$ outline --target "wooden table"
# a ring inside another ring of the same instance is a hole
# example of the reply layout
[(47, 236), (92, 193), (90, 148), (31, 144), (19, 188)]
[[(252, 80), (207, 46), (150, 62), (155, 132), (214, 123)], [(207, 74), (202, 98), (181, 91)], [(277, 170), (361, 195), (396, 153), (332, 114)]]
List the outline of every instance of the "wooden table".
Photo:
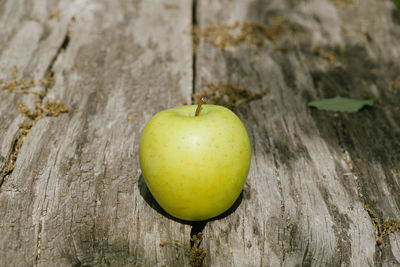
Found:
[[(196, 260), (210, 266), (394, 266), (400, 264), (400, 49), (400, 14), (390, 0), (218, 0), (130, 0), (87, 0), (77, 1), (59, 0), (0, 0), (0, 266), (188, 266)], [(141, 130), (152, 115), (164, 109), (191, 103), (193, 97), (206, 96), (209, 102), (228, 106), (242, 119), (248, 131), (252, 145), (251, 169), (241, 197), (233, 208), (221, 218), (203, 223), (182, 222), (165, 215), (155, 203), (143, 182), (138, 160), (138, 147)], [(356, 98), (375, 98), (375, 106), (351, 114), (326, 112), (307, 107), (308, 101), (338, 96)], [(190, 251), (191, 234), (203, 233), (203, 241)]]

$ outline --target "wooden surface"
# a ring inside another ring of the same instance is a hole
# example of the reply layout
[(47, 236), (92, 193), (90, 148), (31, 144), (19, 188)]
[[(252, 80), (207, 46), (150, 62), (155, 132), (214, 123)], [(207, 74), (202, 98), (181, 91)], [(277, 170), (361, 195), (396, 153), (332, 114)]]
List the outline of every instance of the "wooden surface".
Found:
[[(264, 1), (260, 0), (136, 1), (115, 0), (59, 1), (0, 0), (0, 266), (189, 266), (196, 252), (206, 253), (203, 263), (208, 266), (391, 266), (400, 265), (400, 65), (400, 15), (391, 1), (349, 0)], [(181, 222), (163, 213), (151, 197), (141, 177), (137, 153), (140, 133), (148, 119), (158, 111), (191, 102), (193, 91), (195, 99), (205, 95), (209, 102), (227, 105), (241, 118), (247, 129), (252, 143), (252, 165), (243, 193), (232, 209), (219, 218), (203, 223)], [(375, 106), (353, 114), (335, 114), (308, 108), (308, 101), (337, 95), (358, 98), (376, 98)], [(190, 236), (202, 231), (204, 236), (198, 250), (190, 250)]]

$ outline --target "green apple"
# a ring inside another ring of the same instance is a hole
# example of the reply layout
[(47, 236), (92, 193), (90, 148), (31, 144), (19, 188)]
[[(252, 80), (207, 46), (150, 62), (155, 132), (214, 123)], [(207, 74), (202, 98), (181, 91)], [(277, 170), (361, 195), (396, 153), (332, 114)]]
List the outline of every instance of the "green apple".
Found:
[(245, 128), (239, 118), (231, 111), (225, 107), (214, 105), (203, 105), (196, 111), (200, 106), (188, 105), (161, 111), (150, 119), (143, 130), (139, 147), (139, 156), (142, 173), (147, 186), (155, 199), (166, 212), (175, 217), (183, 220), (196, 221), (206, 220), (219, 215), (228, 209), (233, 204), (240, 194), (248, 174), (251, 156), (251, 150), (248, 136)]

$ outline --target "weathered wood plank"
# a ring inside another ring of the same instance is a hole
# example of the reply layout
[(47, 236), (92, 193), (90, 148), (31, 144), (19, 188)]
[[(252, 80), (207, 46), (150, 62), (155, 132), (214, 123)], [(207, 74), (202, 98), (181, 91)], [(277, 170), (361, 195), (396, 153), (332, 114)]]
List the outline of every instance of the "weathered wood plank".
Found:
[[(191, 20), (191, 1), (114, 1), (56, 2), (44, 1), (2, 1), (1, 26), (5, 24), (13, 11), (18, 19), (12, 19), (13, 28), (3, 30), (9, 35), (1, 40), (1, 79), (8, 79), (12, 65), (19, 67), (18, 77), (39, 79), (48, 75), (55, 77), (55, 86), (45, 86), (42, 97), (29, 94), (22, 97), (14, 92), (1, 92), (1, 125), (2, 167), (8, 162), (19, 123), (29, 119), (17, 114), (16, 103), (23, 102), (33, 110), (35, 100), (41, 105), (60, 100), (70, 111), (57, 117), (42, 116), (35, 119), (20, 148), (12, 171), (6, 175), (0, 191), (0, 266), (61, 266), (82, 265), (145, 266), (165, 265), (170, 266), (187, 265), (189, 260), (185, 254), (189, 241), (190, 227), (166, 218), (147, 205), (138, 184), (140, 173), (137, 155), (140, 132), (146, 122), (155, 112), (190, 101), (192, 82), (192, 43), (190, 34)], [(161, 239), (166, 245), (160, 247)]]
[[(400, 73), (400, 28), (392, 1), (238, 1), (198, 1), (197, 18), (200, 33), (196, 59), (196, 91), (208, 96), (211, 102), (230, 104), (245, 123), (251, 137), (253, 149), (253, 160), (242, 203), (234, 213), (221, 220), (209, 222), (205, 228), (203, 245), (208, 254), (207, 265), (218, 266), (293, 266), (297, 265), (338, 266), (399, 265), (398, 234), (381, 234), (372, 222), (376, 210), (379, 222), (394, 220), (397, 224), (400, 220), (399, 203), (399, 114), (397, 104), (400, 100), (398, 84), (394, 82)], [(306, 102), (336, 95), (362, 98), (367, 96), (377, 98), (379, 103), (373, 108), (356, 114), (333, 116), (328, 113), (307, 109)], [(239, 91), (240, 87), (247, 87), (247, 95)], [(240, 96), (241, 105), (235, 98), (235, 94)], [(217, 87), (220, 95), (211, 93)]]
[[(0, 32), (0, 121), (1, 128), (0, 135), (0, 180), (4, 175), (4, 171), (7, 167), (10, 161), (9, 157), (12, 153), (13, 148), (12, 146), (18, 138), (18, 124), (23, 122), (23, 117), (19, 115), (16, 108), (17, 104), (24, 101), (33, 104), (35, 97), (29, 94), (21, 94), (21, 87), (16, 84), (22, 80), (28, 85), (31, 80), (38, 82), (40, 79), (49, 74), (47, 69), (63, 40), (67, 30), (67, 25), (68, 13), (58, 19), (49, 20), (48, 13), (56, 6), (50, 1), (35, 1), (35, 3), (30, 4), (19, 1), (3, 1), (1, 10), (0, 25), (2, 25)], [(32, 88), (37, 92), (42, 91), (43, 87), (37, 86), (37, 88)], [(64, 0), (60, 5), (66, 4)], [(11, 70), (15, 67), (14, 72)]]
[[(390, 1), (286, 1), (198, 1), (195, 21), (201, 29), (196, 54), (196, 74), (192, 73), (191, 1), (91, 1), (79, 2), (42, 0), (34, 1), (0, 1), (0, 50), (0, 85), (8, 87), (10, 81), (33, 79), (37, 84), (22, 91), (21, 84), (10, 90), (0, 90), (0, 265), (11, 266), (39, 265), (50, 266), (91, 265), (160, 265), (175, 266), (188, 264), (189, 226), (168, 218), (159, 213), (141, 180), (137, 154), (140, 130), (156, 111), (189, 102), (193, 76), (198, 93), (206, 86), (210, 100), (230, 106), (242, 118), (249, 132), (253, 147), (252, 168), (239, 205), (219, 219), (207, 222), (202, 246), (207, 251), (206, 263), (211, 266), (378, 265), (397, 265), (400, 260), (400, 233), (389, 233), (399, 222), (399, 143), (400, 129), (398, 113), (400, 37), (399, 17)], [(353, 115), (335, 115), (308, 109), (305, 103), (314, 99), (338, 95), (357, 97), (373, 96), (379, 100), (375, 107)], [(70, 109), (66, 115), (63, 105), (45, 106), (58, 101)], [(200, 222), (191, 231), (203, 230)], [(41, 85), (38, 80), (51, 76)], [(13, 65), (19, 69), (12, 74)]]

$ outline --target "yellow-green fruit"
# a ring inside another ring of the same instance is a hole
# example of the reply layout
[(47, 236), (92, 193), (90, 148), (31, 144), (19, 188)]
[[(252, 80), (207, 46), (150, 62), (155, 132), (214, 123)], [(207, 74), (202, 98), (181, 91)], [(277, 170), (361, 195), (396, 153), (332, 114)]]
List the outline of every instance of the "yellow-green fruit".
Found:
[(171, 215), (180, 219), (194, 221), (206, 220), (219, 215), (228, 209), (233, 204), (240, 194), (249, 171), (251, 152), (249, 140), (246, 130), (239, 118), (230, 110), (221, 106), (213, 105), (203, 105), (198, 116), (194, 116), (197, 105), (189, 105), (162, 111), (155, 115), (146, 125), (141, 135), (139, 150), (140, 165), (144, 179), (151, 193), (162, 208)]

